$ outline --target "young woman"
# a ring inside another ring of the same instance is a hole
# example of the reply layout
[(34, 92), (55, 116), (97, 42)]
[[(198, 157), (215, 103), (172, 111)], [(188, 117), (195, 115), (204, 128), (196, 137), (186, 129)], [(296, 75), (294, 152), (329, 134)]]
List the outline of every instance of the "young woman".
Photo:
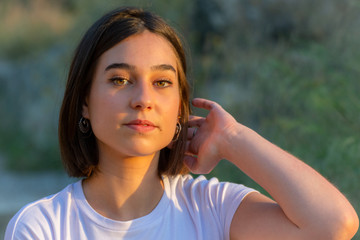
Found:
[[(123, 8), (112, 11), (100, 19), (88, 30), (77, 49), (71, 66), (59, 120), (59, 137), (63, 161), (70, 176), (83, 178), (56, 194), (27, 205), (16, 214), (8, 225), (5, 239), (223, 239), (350, 239), (358, 229), (358, 218), (352, 206), (340, 192), (313, 169), (291, 155), (275, 146), (248, 128), (239, 123), (216, 103), (205, 99), (192, 99), (192, 106), (210, 111), (206, 117), (189, 116), (189, 89), (186, 77), (186, 65), (184, 52), (178, 36), (162, 19), (152, 13), (133, 8)], [(187, 172), (201, 174), (210, 172), (221, 159), (229, 160), (268, 191), (274, 200), (242, 185), (218, 182), (216, 178), (207, 181), (203, 176), (193, 179)]]

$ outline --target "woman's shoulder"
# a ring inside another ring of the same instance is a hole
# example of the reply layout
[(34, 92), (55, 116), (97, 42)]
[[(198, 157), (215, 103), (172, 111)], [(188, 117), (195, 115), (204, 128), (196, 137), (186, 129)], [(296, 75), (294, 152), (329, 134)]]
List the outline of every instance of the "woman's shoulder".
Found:
[(210, 181), (217, 181), (218, 183), (218, 179), (216, 178), (212, 178), (209, 180), (203, 175), (195, 176), (195, 177), (190, 174), (176, 174), (178, 175), (170, 176), (164, 176), (163, 178), (169, 179), (168, 180), (171, 185), (183, 184), (182, 185), (200, 184), (205, 184), (209, 182)]
[(39, 211), (43, 214), (45, 209), (45, 211), (54, 211), (59, 207), (65, 203), (73, 193), (74, 185), (78, 184), (77, 183), (73, 183), (68, 185), (63, 189), (57, 193), (50, 195), (27, 204), (19, 210), (17, 214), (15, 216), (21, 217), (25, 217), (27, 215), (31, 215)]
[(171, 176), (164, 176), (163, 178), (169, 179), (167, 180), (169, 184), (175, 186), (180, 185), (184, 187), (208, 187), (212, 186), (216, 187), (220, 187), (228, 185), (238, 186), (236, 187), (240, 188), (246, 188), (246, 186), (237, 183), (233, 183), (226, 181), (221, 181), (216, 177), (212, 177), (208, 179), (206, 176), (202, 175), (193, 176), (189, 174), (184, 174), (186, 175), (177, 174), (179, 175)]
[(30, 203), (21, 208), (12, 218), (8, 224), (6, 231), (5, 239), (13, 239), (14, 234), (23, 233), (26, 231), (31, 231), (37, 228), (42, 228), (46, 225), (40, 226), (43, 222), (52, 222), (58, 219), (58, 215), (62, 213), (69, 204), (69, 201), (72, 201), (72, 196), (74, 193), (74, 189), (77, 184), (81, 184), (79, 180), (78, 182), (70, 184), (63, 189), (59, 192), (40, 199)]
[(208, 195), (212, 195), (216, 196), (233, 194), (238, 195), (242, 198), (248, 193), (254, 191), (254, 189), (249, 188), (241, 184), (234, 183), (223, 181), (219, 181), (219, 179), (215, 177), (208, 179), (203, 175), (201, 175), (194, 177), (189, 174), (185, 175), (181, 175), (171, 176), (166, 177), (168, 180), (170, 188), (173, 192), (181, 192), (182, 194), (191, 195), (192, 197), (199, 196)]

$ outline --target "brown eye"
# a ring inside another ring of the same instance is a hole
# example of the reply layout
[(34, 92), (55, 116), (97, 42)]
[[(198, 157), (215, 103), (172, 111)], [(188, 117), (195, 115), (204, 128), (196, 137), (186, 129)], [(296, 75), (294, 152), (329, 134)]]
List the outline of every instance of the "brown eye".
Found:
[(171, 81), (165, 80), (159, 80), (161, 81), (157, 81), (156, 80), (155, 85), (158, 87), (164, 88), (169, 86), (173, 83)]
[(110, 79), (114, 85), (121, 86), (127, 85), (129, 84), (129, 80), (126, 79), (121, 77), (115, 77)]

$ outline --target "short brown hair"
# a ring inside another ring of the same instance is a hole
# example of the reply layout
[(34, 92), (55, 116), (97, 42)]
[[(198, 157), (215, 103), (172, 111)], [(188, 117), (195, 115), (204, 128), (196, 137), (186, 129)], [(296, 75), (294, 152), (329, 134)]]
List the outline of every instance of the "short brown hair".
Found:
[(173, 48), (177, 58), (179, 74), (179, 87), (181, 103), (181, 115), (179, 121), (182, 126), (182, 130), (177, 141), (174, 142), (171, 149), (167, 148), (161, 149), (158, 170), (158, 174), (174, 175), (186, 172), (186, 168), (183, 162), (187, 133), (187, 122), (190, 111), (189, 102), (189, 85), (186, 76), (186, 59), (184, 49), (181, 41), (177, 33), (160, 17), (150, 12), (138, 8), (128, 7), (113, 10), (105, 15), (93, 24), (85, 34), (76, 49), (70, 68), (59, 118), (59, 139), (61, 155), (65, 168), (69, 175), (73, 177), (83, 177), (90, 176), (97, 165), (99, 160), (99, 155), (98, 148), (94, 134), (85, 136), (78, 128), (78, 123), (82, 115), (82, 107), (90, 91), (93, 76), (99, 57), (105, 52), (121, 41), (132, 35), (140, 33), (146, 30), (159, 35), (163, 37), (169, 41)]

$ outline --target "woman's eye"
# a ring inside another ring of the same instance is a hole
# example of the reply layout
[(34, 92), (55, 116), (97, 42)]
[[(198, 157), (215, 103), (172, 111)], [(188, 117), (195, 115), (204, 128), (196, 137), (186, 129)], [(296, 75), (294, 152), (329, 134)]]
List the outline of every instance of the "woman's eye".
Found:
[(155, 84), (157, 87), (167, 87), (171, 85), (172, 83), (171, 81), (165, 80), (159, 80), (161, 81), (156, 81)]
[(121, 86), (123, 86), (129, 84), (129, 80), (126, 79), (121, 77), (115, 77), (110, 79), (114, 85)]

